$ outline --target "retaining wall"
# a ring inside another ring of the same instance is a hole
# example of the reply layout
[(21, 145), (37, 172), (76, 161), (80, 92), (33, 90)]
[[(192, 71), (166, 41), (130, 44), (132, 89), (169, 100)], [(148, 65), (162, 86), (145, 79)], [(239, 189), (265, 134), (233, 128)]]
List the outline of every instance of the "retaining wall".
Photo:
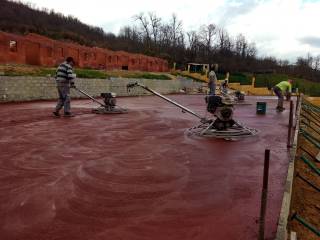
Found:
[[(105, 92), (114, 92), (119, 96), (128, 96), (126, 86), (128, 83), (137, 82), (141, 83), (163, 94), (177, 93), (181, 91), (181, 89), (192, 89), (199, 88), (201, 84), (188, 79), (164, 80), (142, 79), (115, 78), (105, 79), (86, 79), (76, 78), (76, 86), (93, 96), (100, 96), (100, 93)], [(54, 78), (50, 77), (14, 77), (0, 76), (0, 102), (24, 101), (57, 99), (58, 97)], [(138, 87), (131, 90), (130, 95), (141, 95), (148, 94), (150, 93)], [(86, 98), (75, 90), (71, 90), (71, 97), (76, 98)]]

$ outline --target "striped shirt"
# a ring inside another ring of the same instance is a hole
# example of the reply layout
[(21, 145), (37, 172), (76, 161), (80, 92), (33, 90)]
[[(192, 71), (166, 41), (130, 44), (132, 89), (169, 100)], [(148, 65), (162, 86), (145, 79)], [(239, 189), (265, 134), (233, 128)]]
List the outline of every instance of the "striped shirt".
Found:
[(55, 77), (57, 84), (65, 84), (74, 83), (74, 79), (73, 70), (72, 66), (65, 61), (66, 62), (61, 63), (58, 68), (56, 72), (56, 77)]

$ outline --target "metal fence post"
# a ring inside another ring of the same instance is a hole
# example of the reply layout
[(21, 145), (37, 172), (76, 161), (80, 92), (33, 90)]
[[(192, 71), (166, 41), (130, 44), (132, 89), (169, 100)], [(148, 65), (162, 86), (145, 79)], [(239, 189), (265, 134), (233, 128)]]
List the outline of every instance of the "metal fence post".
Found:
[(291, 143), (292, 125), (293, 127), (293, 102), (291, 99), (290, 103), (290, 107), (289, 120), (288, 132), (287, 147), (290, 148), (292, 146)]
[(258, 240), (264, 240), (265, 221), (266, 211), (267, 202), (268, 182), (269, 170), (270, 150), (266, 148), (265, 153), (264, 164), (263, 181), (263, 185), (261, 199), (260, 217), (259, 222), (259, 233)]

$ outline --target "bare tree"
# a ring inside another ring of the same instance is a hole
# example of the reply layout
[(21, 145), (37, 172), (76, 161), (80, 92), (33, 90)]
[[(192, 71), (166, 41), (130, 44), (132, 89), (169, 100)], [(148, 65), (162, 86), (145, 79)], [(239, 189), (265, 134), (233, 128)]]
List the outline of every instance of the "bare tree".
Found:
[(172, 14), (172, 16), (171, 20), (169, 24), (171, 32), (171, 41), (174, 48), (177, 44), (177, 40), (178, 38), (181, 34), (183, 30), (182, 27), (182, 21), (178, 20), (177, 16), (176, 14)]
[(312, 68), (313, 60), (313, 56), (308, 52), (306, 60), (307, 61), (307, 65), (311, 68)]
[(210, 25), (203, 25), (200, 27), (199, 36), (200, 34), (200, 39), (203, 43), (208, 51), (209, 51), (212, 49), (213, 45), (213, 41), (215, 36), (217, 32), (217, 28), (216, 25), (212, 24), (208, 24)]
[(190, 49), (195, 49), (197, 47), (199, 40), (198, 36), (196, 32), (196, 31), (193, 30), (188, 32), (187, 31), (188, 43)]
[(232, 48), (232, 41), (227, 31), (221, 28), (221, 29), (218, 30), (218, 46), (219, 50), (223, 52), (227, 52), (227, 51), (231, 52)]
[(278, 63), (279, 66), (282, 67), (287, 67), (289, 65), (289, 61), (287, 60), (279, 60)]
[(159, 40), (160, 38), (159, 43), (161, 47), (167, 49), (169, 46), (170, 48), (171, 43), (171, 39), (170, 34), (171, 36), (171, 30), (169, 25), (167, 24), (165, 24), (161, 26), (160, 29)]
[(248, 57), (255, 58), (256, 56), (257, 51), (255, 43), (249, 43), (247, 47), (247, 49), (246, 56)]
[(145, 39), (146, 47), (147, 45), (148, 51), (151, 47), (150, 28), (150, 23), (147, 17), (143, 15), (145, 14), (143, 13), (141, 13), (134, 16), (135, 21), (139, 21), (141, 29), (142, 29), (142, 33)]
[(314, 70), (319, 71), (320, 69), (320, 55), (318, 55), (314, 58), (314, 62), (313, 66)]
[(153, 40), (155, 45), (157, 44), (158, 38), (159, 33), (161, 25), (161, 18), (157, 17), (155, 13), (151, 12), (149, 12), (149, 16), (152, 32)]
[(236, 55), (240, 56), (240, 57), (244, 58), (248, 55), (247, 54), (248, 43), (245, 37), (243, 36), (245, 35), (240, 34), (236, 37), (235, 46), (235, 51)]
[(197, 55), (199, 43), (199, 37), (196, 32), (197, 31), (192, 30), (192, 31), (187, 32), (188, 44), (188, 48), (190, 56), (189, 57), (191, 61), (194, 61)]
[(308, 60), (302, 57), (298, 57), (296, 61), (296, 66), (299, 67), (307, 67), (308, 65)]

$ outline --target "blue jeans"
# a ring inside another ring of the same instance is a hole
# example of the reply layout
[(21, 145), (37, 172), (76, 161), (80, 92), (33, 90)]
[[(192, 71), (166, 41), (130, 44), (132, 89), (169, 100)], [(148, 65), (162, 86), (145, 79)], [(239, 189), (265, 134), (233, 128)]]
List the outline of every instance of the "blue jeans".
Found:
[(214, 83), (210, 83), (209, 86), (209, 95), (215, 95), (216, 88), (216, 84)]
[(282, 91), (279, 87), (275, 86), (273, 89), (274, 93), (276, 94), (278, 98), (278, 102), (277, 107), (279, 108), (283, 108), (283, 102), (284, 98), (282, 92)]

